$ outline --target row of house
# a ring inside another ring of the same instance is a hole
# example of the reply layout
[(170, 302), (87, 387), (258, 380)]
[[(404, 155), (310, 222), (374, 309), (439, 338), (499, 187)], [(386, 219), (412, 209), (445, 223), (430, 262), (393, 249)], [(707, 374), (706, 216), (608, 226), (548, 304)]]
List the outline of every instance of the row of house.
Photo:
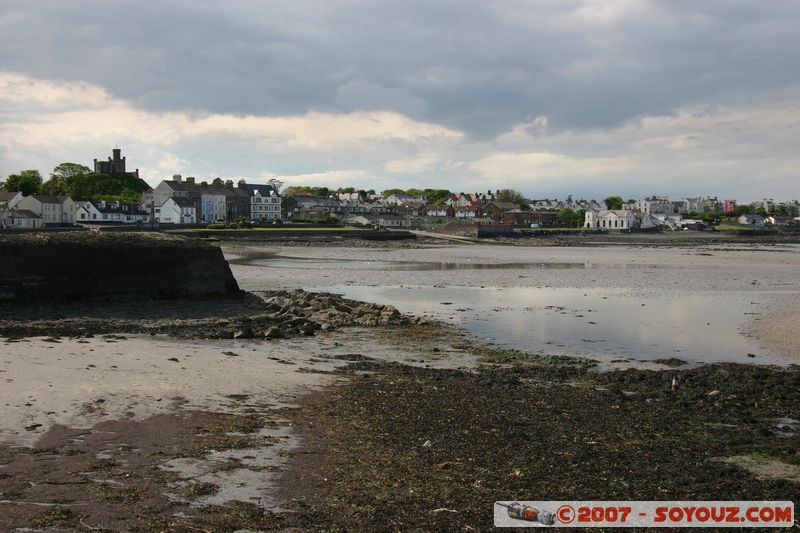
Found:
[(18, 192), (0, 192), (0, 227), (38, 228), (48, 225), (69, 225), (75, 223), (75, 204), (72, 199), (66, 196), (42, 195), (34, 195), (24, 196)]
[(155, 220), (161, 223), (182, 224), (205, 223), (233, 221), (243, 218), (252, 221), (268, 221), (282, 218), (281, 204), (282, 200), (278, 190), (271, 184), (248, 184), (242, 178), (235, 188), (232, 180), (197, 183), (195, 177), (188, 177), (184, 180), (181, 175), (174, 175), (172, 180), (165, 180), (153, 189), (145, 193), (142, 201), (144, 209), (155, 213)]

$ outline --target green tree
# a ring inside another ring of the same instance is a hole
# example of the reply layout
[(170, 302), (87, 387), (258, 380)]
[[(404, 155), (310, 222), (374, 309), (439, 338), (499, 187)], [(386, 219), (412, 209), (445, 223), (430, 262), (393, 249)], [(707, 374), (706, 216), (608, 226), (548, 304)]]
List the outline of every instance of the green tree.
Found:
[(29, 169), (21, 171), (19, 174), (10, 174), (4, 186), (6, 192), (20, 192), (26, 196), (37, 192), (42, 183), (42, 177), (38, 170)]
[(444, 189), (425, 189), (424, 193), (428, 204), (443, 204), (451, 195), (451, 191)]
[(604, 201), (606, 205), (608, 210), (617, 210), (622, 209), (623, 199), (619, 196), (608, 196)]
[(51, 174), (51, 178), (68, 178), (80, 175), (88, 174), (91, 172), (91, 168), (78, 164), (69, 162), (65, 162), (56, 166)]
[(558, 213), (557, 220), (560, 225), (567, 227), (577, 227), (582, 226), (585, 214), (585, 210), (581, 210), (577, 212), (569, 208), (563, 208)]
[(401, 193), (401, 194), (406, 192), (401, 189), (400, 189), (394, 188), (396, 189), (389, 189), (385, 190), (381, 193), (383, 197), (383, 198), (387, 198), (393, 194)]
[(521, 193), (515, 190), (511, 189), (503, 189), (497, 192), (496, 197), (497, 201), (506, 202), (511, 202), (515, 204), (521, 209), (523, 210), (528, 208), (529, 202)]

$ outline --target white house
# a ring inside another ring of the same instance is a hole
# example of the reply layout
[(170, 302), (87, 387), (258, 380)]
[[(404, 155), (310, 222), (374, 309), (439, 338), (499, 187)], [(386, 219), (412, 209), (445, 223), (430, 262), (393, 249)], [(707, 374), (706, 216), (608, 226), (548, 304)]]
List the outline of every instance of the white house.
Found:
[(187, 198), (173, 197), (166, 199), (162, 205), (155, 208), (155, 218), (159, 223), (174, 224), (193, 224), (197, 222), (197, 216), (196, 207), (194, 201)]
[(586, 211), (585, 218), (584, 227), (588, 228), (611, 229), (626, 230), (634, 228), (636, 223), (635, 213), (631, 210), (605, 210), (600, 212)]
[(795, 225), (795, 221), (789, 216), (781, 216), (773, 215), (766, 218), (765, 221), (768, 224), (776, 226), (786, 226)]
[(683, 197), (682, 200), (683, 204), (681, 212), (686, 213), (703, 213), (705, 208), (705, 203), (702, 197)]
[(20, 209), (14, 209), (9, 212), (9, 226), (15, 228), (26, 229), (41, 228), (43, 224), (41, 217), (28, 210)]
[(262, 196), (261, 191), (256, 189), (250, 198), (251, 204), (251, 221), (270, 220), (281, 219), (281, 198), (274, 190), (270, 191), (268, 195)]
[(641, 211), (646, 214), (651, 215), (657, 213), (669, 214), (673, 212), (673, 205), (667, 196), (652, 196), (651, 197), (647, 197), (632, 204), (633, 208)]
[(8, 192), (0, 191), (0, 228), (10, 225), (10, 220), (9, 215), (11, 210), (15, 209), (19, 202), (23, 199), (23, 195), (19, 192)]
[(412, 195), (401, 193), (396, 193), (389, 196), (385, 199), (385, 205), (397, 205), (413, 203), (422, 203), (426, 202), (426, 197), (421, 195)]
[(482, 216), (482, 212), (479, 206), (474, 207), (472, 206), (462, 206), (460, 207), (456, 207), (454, 214), (456, 219), (469, 220), (473, 220)]
[(148, 221), (150, 215), (137, 204), (129, 204), (117, 202), (108, 202), (101, 200), (97, 201), (78, 202), (75, 212), (75, 221), (79, 223), (127, 223), (132, 224)]
[(40, 217), (43, 225), (51, 225), (74, 224), (75, 220), (75, 205), (72, 199), (66, 196), (58, 196), (33, 194), (24, 198), (17, 204), (17, 208), (21, 210), (28, 210)]

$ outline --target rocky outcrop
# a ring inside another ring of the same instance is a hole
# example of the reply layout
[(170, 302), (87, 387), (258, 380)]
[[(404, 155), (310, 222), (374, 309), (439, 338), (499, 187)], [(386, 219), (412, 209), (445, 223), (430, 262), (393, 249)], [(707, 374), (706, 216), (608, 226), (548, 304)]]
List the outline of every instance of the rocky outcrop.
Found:
[(138, 233), (110, 234), (81, 232), (77, 233), (43, 233), (7, 236), (0, 236), (0, 307), (35, 305), (51, 302), (112, 301), (123, 302), (155, 300), (233, 297), (240, 295), (238, 286), (220, 249), (202, 242), (167, 235)]
[[(79, 310), (68, 317), (36, 319), (32, 320), (20, 316), (5, 321), (0, 314), (0, 337), (16, 338), (33, 336), (78, 337), (106, 334), (146, 334), (201, 339), (275, 339), (299, 336), (310, 336), (348, 326), (393, 326), (422, 323), (422, 319), (401, 314), (394, 306), (367, 303), (346, 299), (339, 295), (327, 293), (311, 293), (300, 290), (290, 291), (273, 291), (262, 293), (246, 293), (233, 304), (219, 300), (158, 302), (134, 306), (131, 310), (137, 316), (126, 316), (125, 309), (113, 309), (106, 313), (104, 305), (92, 304), (96, 312), (91, 316), (83, 316)], [(61, 315), (57, 307), (52, 314)], [(186, 311), (187, 305), (193, 309), (190, 313)], [(203, 316), (186, 316), (192, 313)]]

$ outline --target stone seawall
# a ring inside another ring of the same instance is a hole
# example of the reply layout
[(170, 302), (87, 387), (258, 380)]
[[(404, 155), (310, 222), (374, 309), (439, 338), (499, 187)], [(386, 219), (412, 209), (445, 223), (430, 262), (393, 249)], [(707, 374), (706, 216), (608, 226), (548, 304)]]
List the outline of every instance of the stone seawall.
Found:
[(41, 305), (50, 302), (116, 301), (129, 302), (150, 300), (234, 297), (239, 295), (238, 286), (220, 249), (207, 244), (178, 237), (155, 234), (106, 234), (81, 232), (77, 233), (47, 233), (7, 236), (0, 236), (0, 306)]

